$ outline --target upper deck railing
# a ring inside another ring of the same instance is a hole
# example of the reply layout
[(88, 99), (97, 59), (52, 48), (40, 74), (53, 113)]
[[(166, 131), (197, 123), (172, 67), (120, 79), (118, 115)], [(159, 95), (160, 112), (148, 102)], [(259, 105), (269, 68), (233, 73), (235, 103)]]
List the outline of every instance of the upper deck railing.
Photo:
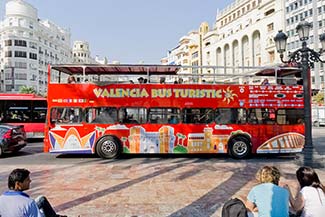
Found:
[(86, 64), (62, 64), (60, 65), (53, 65), (49, 66), (49, 81), (53, 83), (66, 83), (67, 76), (76, 76), (79, 82), (85, 82), (89, 81), (94, 82), (102, 82), (127, 83), (132, 81), (135, 82), (141, 77), (145, 79), (150, 83), (160, 83), (158, 82), (171, 83), (181, 81), (185, 83), (191, 83), (195, 84), (206, 83), (234, 83), (241, 84), (245, 83), (256, 84), (265, 78), (263, 77), (271, 77), (270, 80), (276, 83), (280, 80), (282, 82), (286, 80), (291, 80), (291, 84), (296, 83), (296, 81), (300, 79), (301, 70), (299, 68), (280, 65), (274, 66), (257, 67), (245, 66), (192, 66), (170, 65), (133, 65), (129, 64), (125, 65), (120, 65)]

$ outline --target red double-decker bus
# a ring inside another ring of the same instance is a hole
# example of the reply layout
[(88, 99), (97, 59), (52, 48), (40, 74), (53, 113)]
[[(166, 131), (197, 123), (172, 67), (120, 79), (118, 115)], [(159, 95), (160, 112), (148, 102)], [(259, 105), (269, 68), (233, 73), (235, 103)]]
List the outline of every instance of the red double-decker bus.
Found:
[[(236, 158), (244, 158), (253, 153), (292, 153), (301, 152), (304, 145), (303, 104), (302, 86), (298, 85), (289, 86), (283, 85), (261, 85), (217, 84), (153, 83), (153, 77), (176, 75), (181, 66), (151, 65), (55, 65), (49, 66), (48, 101), (48, 112), (44, 151), (55, 153), (95, 153), (104, 158), (113, 158), (125, 153), (227, 153)], [(81, 83), (65, 83), (61, 77), (65, 75), (81, 75)], [(126, 76), (132, 75), (143, 76), (148, 79), (149, 83), (130, 83)], [(99, 81), (106, 76), (111, 80), (113, 76), (120, 75), (120, 79), (108, 81)], [(91, 82), (84, 82), (87, 75), (98, 80)]]
[(34, 94), (18, 94), (2, 93), (0, 96), (0, 123), (7, 123), (15, 125), (24, 125), (24, 130), (25, 128), (27, 138), (44, 138), (44, 130), (46, 117), (47, 107), (47, 102), (46, 98), (38, 96)]

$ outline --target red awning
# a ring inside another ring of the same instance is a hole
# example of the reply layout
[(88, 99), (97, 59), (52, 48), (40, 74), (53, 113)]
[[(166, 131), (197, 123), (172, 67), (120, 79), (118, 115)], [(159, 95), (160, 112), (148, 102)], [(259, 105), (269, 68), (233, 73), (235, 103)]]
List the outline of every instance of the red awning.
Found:
[(277, 77), (283, 77), (291, 75), (297, 75), (297, 76), (301, 73), (301, 69), (296, 67), (286, 66), (276, 66), (274, 67), (266, 68), (254, 74), (257, 76), (273, 76), (274, 78), (275, 74)]

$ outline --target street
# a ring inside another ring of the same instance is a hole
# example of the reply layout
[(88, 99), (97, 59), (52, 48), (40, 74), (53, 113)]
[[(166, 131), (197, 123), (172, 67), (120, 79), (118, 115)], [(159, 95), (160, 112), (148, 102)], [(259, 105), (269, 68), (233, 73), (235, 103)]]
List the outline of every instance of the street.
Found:
[[(295, 180), (295, 172), (298, 166), (294, 164), (295, 155), (283, 155), (279, 156), (273, 155), (254, 156), (245, 160), (235, 160), (224, 155), (155, 155), (151, 156), (145, 155), (129, 155), (113, 160), (103, 160), (95, 156), (75, 155), (55, 155), (42, 152), (42, 141), (33, 141), (17, 155), (7, 155), (0, 159), (0, 164), (4, 166), (0, 170), (0, 188), (1, 192), (7, 189), (7, 177), (11, 170), (18, 167), (30, 170), (32, 182), (31, 189), (27, 192), (33, 197), (40, 195), (46, 195), (57, 211), (70, 217), (78, 216), (219, 216), (224, 202), (231, 197), (247, 195), (252, 186), (256, 184), (254, 176), (258, 169), (265, 165), (273, 165), (278, 167), (283, 175), (281, 181), (297, 187)], [(324, 128), (313, 128), (313, 138), (315, 147), (324, 157), (325, 143)], [(317, 171), (323, 183), (325, 182), (325, 169), (318, 169)]]

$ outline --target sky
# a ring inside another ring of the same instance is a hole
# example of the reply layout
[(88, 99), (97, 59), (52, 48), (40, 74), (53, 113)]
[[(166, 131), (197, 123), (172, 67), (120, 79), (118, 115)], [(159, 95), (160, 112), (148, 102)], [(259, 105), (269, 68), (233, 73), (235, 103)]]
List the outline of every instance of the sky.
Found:
[[(75, 40), (83, 40), (89, 43), (92, 58), (97, 55), (102, 58), (107, 56), (109, 63), (116, 60), (124, 64), (134, 64), (142, 62), (146, 64), (159, 64), (161, 58), (165, 57), (168, 51), (176, 47), (180, 38), (193, 30), (197, 30), (202, 22), (207, 21), (211, 28), (214, 23), (218, 9), (221, 10), (235, 0), (126, 0), (24, 0), (33, 5), (38, 11), (38, 17), (43, 20), (47, 19), (64, 28), (69, 28), (71, 32), (71, 43)], [(1, 19), (4, 19), (4, 11), (6, 0), (0, 0), (1, 14)]]

